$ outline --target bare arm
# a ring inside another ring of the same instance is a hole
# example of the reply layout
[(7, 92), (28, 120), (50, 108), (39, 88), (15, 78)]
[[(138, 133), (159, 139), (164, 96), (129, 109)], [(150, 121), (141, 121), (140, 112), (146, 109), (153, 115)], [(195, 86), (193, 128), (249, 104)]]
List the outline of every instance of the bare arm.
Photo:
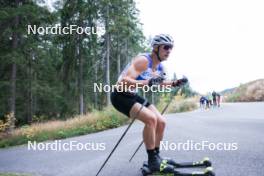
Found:
[(129, 68), (128, 69), (126, 73), (118, 83), (122, 83), (128, 86), (133, 86), (133, 87), (137, 85), (140, 86), (148, 85), (148, 80), (136, 80), (136, 79), (141, 73), (147, 69), (148, 65), (148, 59), (143, 56), (136, 56)]

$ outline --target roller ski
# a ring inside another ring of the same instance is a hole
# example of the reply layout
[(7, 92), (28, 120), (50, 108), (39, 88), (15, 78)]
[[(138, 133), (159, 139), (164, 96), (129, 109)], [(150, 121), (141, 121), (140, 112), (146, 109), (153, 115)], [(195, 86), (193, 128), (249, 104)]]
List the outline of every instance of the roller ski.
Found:
[(212, 164), (208, 157), (206, 157), (202, 160), (197, 162), (176, 162), (173, 160), (169, 158), (163, 158), (162, 160), (163, 162), (173, 166), (177, 169), (178, 168), (194, 168), (199, 167), (197, 168), (201, 167), (199, 168), (206, 167), (204, 168), (211, 167), (212, 165)]
[[(168, 164), (168, 161), (166, 160), (162, 160), (161, 164), (160, 162), (160, 166), (159, 170), (157, 169), (153, 170), (153, 169), (149, 167), (148, 162), (144, 162), (142, 167), (141, 170), (143, 176), (159, 175), (174, 176), (215, 176), (214, 172), (212, 167), (208, 167), (204, 166), (207, 168), (203, 171), (196, 172), (198, 171), (188, 173), (184, 172), (177, 171), (174, 165)], [(190, 165), (191, 161), (190, 163), (177, 163), (179, 167), (177, 168), (186, 168), (195, 167)], [(198, 167), (202, 167), (200, 163)], [(187, 167), (184, 167), (185, 166)]]

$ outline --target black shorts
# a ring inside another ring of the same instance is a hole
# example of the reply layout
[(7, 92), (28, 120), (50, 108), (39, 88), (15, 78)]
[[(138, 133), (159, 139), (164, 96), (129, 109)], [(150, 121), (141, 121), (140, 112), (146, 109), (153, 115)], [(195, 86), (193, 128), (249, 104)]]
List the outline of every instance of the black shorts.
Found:
[[(138, 103), (143, 104), (146, 100), (135, 93), (121, 92), (119, 92), (115, 90), (111, 94), (111, 101), (113, 106), (120, 112), (121, 112), (129, 117), (129, 113), (132, 107), (135, 103)], [(148, 102), (146, 104), (145, 102), (145, 107), (147, 107), (151, 104)]]

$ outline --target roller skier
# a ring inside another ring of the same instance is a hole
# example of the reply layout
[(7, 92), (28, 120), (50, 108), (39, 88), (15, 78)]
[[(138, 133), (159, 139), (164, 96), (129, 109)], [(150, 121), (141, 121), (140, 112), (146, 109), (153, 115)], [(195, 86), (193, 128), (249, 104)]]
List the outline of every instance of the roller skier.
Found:
[[(151, 170), (155, 171), (159, 171), (161, 162), (161, 158), (159, 154), (159, 149), (160, 141), (162, 140), (166, 123), (164, 118), (153, 104), (151, 104), (146, 100), (133, 92), (119, 92), (116, 89), (111, 95), (111, 100), (114, 107), (119, 111), (123, 113), (129, 117), (133, 117), (140, 110), (137, 116), (135, 118), (143, 122), (145, 125), (143, 132), (143, 139), (146, 149), (148, 156), (148, 166)], [(129, 86), (138, 84), (138, 86), (142, 86), (146, 85), (150, 86), (163, 84), (163, 86), (168, 85), (175, 86), (181, 84), (181, 81), (165, 81), (163, 77), (164, 71), (163, 64), (162, 66), (161, 62), (167, 60), (170, 54), (174, 44), (174, 42), (171, 36), (164, 34), (156, 35), (151, 43), (152, 47), (152, 52), (137, 56), (133, 60), (131, 64), (127, 66), (120, 76), (117, 84), (123, 83), (125, 85)], [(143, 108), (139, 110), (144, 102), (146, 102)]]
[[(174, 46), (174, 42), (171, 36), (166, 34), (161, 34), (154, 37), (151, 44), (152, 48), (152, 52), (138, 55), (125, 68), (121, 73), (116, 84), (116, 89), (111, 94), (111, 101), (114, 108), (129, 117), (133, 119), (121, 137), (108, 157), (105, 161), (96, 175), (98, 175), (118, 145), (125, 135), (135, 119), (139, 120), (144, 123), (143, 135), (143, 139), (148, 157), (147, 162), (144, 164), (142, 169), (146, 169), (151, 172), (145, 172), (142, 170), (143, 175), (147, 175), (156, 172), (160, 172), (166, 160), (161, 157), (159, 150), (160, 142), (163, 138), (166, 123), (164, 118), (155, 106), (139, 95), (137, 93), (133, 88), (137, 87), (148, 86), (150, 87), (155, 86), (172, 86), (170, 87), (182, 86), (188, 82), (187, 78), (184, 78), (174, 81), (165, 80), (164, 75), (164, 68), (161, 62), (167, 60)], [(166, 163), (166, 167), (174, 166)]]

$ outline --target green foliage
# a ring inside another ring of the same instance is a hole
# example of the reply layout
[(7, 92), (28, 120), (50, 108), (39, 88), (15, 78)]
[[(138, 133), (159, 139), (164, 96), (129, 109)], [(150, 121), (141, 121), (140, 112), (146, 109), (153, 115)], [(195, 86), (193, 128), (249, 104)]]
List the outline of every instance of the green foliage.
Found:
[[(102, 109), (106, 106), (106, 97), (105, 93), (94, 93), (93, 88), (93, 83), (105, 83), (105, 79), (106, 75), (105, 70), (106, 34), (110, 34), (110, 80), (112, 84), (116, 81), (118, 73), (118, 65), (117, 58), (120, 57), (120, 68), (122, 69), (132, 57), (146, 49), (144, 45), (145, 41), (138, 18), (138, 11), (135, 6), (135, 1), (130, 1), (114, 0), (86, 1), (76, 0), (78, 1), (65, 0), (56, 6), (56, 10), (52, 12), (48, 11), (45, 7), (39, 6), (36, 1), (26, 0), (16, 4), (15, 1), (1, 1), (0, 6), (0, 88), (0, 101), (3, 102), (0, 106), (0, 124), (4, 125), (4, 115), (10, 113), (10, 99), (12, 95), (11, 90), (11, 79), (14, 63), (16, 67), (15, 111), (16, 125), (20, 126), (34, 122), (40, 122), (55, 119), (66, 119), (74, 115), (79, 115), (80, 95), (83, 91), (84, 113), (91, 111), (95, 108)], [(63, 27), (71, 25), (76, 25), (86, 27), (108, 27), (106, 33), (102, 35), (54, 35), (50, 34), (44, 35), (27, 35), (27, 25), (34, 25), (42, 27), (60, 25)], [(106, 122), (98, 126), (111, 126)], [(14, 22), (17, 18), (18, 22), (15, 26)], [(63, 132), (60, 136), (65, 136)]]

